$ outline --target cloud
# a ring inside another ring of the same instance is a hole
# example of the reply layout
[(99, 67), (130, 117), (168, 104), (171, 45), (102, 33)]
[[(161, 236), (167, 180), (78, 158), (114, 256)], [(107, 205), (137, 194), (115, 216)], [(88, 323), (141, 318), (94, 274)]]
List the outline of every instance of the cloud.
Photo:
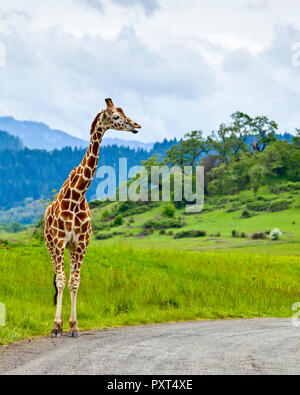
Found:
[[(160, 8), (159, 4), (157, 0), (109, 0), (113, 3), (124, 8), (125, 8), (133, 6), (141, 6), (144, 10), (146, 14), (146, 15), (150, 15), (154, 12)], [(103, 12), (104, 9), (103, 4), (106, 2), (102, 0), (81, 0), (81, 2), (86, 4), (91, 7), (100, 11)]]
[(122, 6), (123, 7), (140, 5), (143, 7), (147, 15), (149, 15), (160, 8), (160, 7), (157, 0), (111, 0), (115, 3)]
[[(279, 122), (282, 131), (291, 131), (300, 126), (299, 100), (300, 84), (300, 69), (292, 65), (292, 43), (300, 41), (300, 30), (290, 24), (278, 24), (272, 27), (272, 39), (265, 41), (258, 51), (253, 50), (250, 40), (241, 40), (234, 45), (229, 41), (236, 36), (227, 29), (231, 26), (230, 20), (215, 33), (222, 35), (224, 42), (195, 29), (199, 26), (200, 11), (193, 21), (192, 10), (200, 10), (192, 0), (187, 0), (189, 7), (185, 8), (178, 2), (179, 11), (175, 15), (167, 0), (160, 3), (165, 5), (155, 13), (152, 18), (146, 18), (142, 11), (137, 12), (141, 19), (136, 21), (136, 9), (124, 22), (125, 6), (114, 5), (111, 9), (103, 0), (105, 12), (95, 13), (93, 9), (85, 7), (69, 7), (73, 0), (61, 0), (55, 13), (50, 7), (46, 26), (43, 18), (46, 12), (44, 7), (34, 9), (29, 20), (19, 17), (17, 26), (13, 20), (1, 24), (0, 42), (5, 43), (7, 66), (0, 68), (0, 115), (11, 115), (21, 119), (29, 119), (46, 122), (55, 129), (61, 129), (81, 138), (88, 139), (90, 124), (96, 113), (105, 106), (104, 97), (111, 97), (132, 118), (143, 126), (138, 138), (144, 141), (160, 140), (164, 138), (181, 137), (188, 131), (202, 128), (207, 133), (215, 129), (235, 111), (239, 110), (253, 115), (264, 114)], [(132, 138), (127, 134), (110, 131), (108, 135), (126, 138)], [(114, 24), (113, 34), (97, 28)], [(26, 8), (16, 8), (16, 4), (11, 5), (20, 12), (26, 12)], [(62, 23), (69, 12), (66, 24)], [(179, 25), (181, 19), (183, 26)]]

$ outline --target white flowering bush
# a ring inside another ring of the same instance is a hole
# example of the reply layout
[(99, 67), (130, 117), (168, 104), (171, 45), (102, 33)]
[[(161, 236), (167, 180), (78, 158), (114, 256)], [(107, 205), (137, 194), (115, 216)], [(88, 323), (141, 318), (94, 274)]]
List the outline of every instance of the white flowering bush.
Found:
[(275, 240), (273, 241), (279, 240), (279, 239), (282, 234), (280, 230), (278, 229), (273, 229), (275, 230), (271, 231), (270, 236), (271, 240)]

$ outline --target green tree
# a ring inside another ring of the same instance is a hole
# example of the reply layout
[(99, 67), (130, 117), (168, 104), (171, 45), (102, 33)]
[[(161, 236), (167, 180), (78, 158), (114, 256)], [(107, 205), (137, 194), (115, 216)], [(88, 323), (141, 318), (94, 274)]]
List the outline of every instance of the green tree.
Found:
[(182, 168), (185, 166), (190, 166), (195, 167), (201, 156), (208, 153), (210, 148), (206, 140), (204, 139), (202, 131), (193, 131), (186, 134), (183, 140), (177, 145), (172, 147), (167, 151), (163, 161), (163, 163), (169, 166), (178, 166)]
[(249, 173), (251, 186), (255, 194), (256, 195), (259, 189), (263, 184), (266, 175), (266, 171), (265, 169), (262, 165), (258, 164), (255, 165), (255, 166), (250, 169)]
[(120, 226), (122, 225), (124, 221), (122, 215), (118, 215), (117, 218), (116, 216), (113, 222), (113, 225), (116, 226)]
[(176, 209), (173, 204), (166, 204), (163, 208), (162, 216), (163, 215), (165, 217), (169, 218), (173, 218), (175, 216), (176, 210)]

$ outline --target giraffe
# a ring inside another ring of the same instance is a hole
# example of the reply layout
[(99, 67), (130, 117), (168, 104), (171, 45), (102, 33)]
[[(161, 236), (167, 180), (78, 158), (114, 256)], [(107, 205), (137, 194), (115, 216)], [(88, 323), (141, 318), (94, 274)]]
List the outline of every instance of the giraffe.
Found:
[(63, 332), (62, 309), (62, 301), (66, 280), (64, 270), (64, 251), (66, 247), (69, 251), (70, 259), (70, 268), (69, 289), (71, 296), (71, 314), (69, 322), (69, 337), (78, 337), (78, 324), (76, 316), (76, 307), (77, 293), (80, 283), (80, 271), (92, 231), (91, 216), (88, 204), (85, 195), (94, 177), (98, 164), (101, 140), (108, 129), (127, 131), (136, 134), (141, 126), (127, 117), (121, 108), (116, 108), (111, 99), (106, 99), (107, 108), (99, 113), (92, 124), (90, 142), (87, 152), (78, 167), (74, 168), (65, 182), (53, 203), (46, 208), (44, 234), (46, 243), (55, 271), (55, 282), (57, 293), (57, 310), (51, 335), (53, 338), (61, 336)]

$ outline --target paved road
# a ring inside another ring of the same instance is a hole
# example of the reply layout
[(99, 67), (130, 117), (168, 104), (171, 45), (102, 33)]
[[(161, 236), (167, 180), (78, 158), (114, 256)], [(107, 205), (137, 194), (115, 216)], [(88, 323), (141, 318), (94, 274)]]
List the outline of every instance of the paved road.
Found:
[(261, 319), (257, 320), (205, 321), (125, 328), (84, 333), (77, 340), (66, 336), (56, 339), (45, 338), (22, 342), (0, 349), (0, 374), (130, 374), (160, 374), (164, 375), (173, 374), (187, 375), (200, 374), (300, 374), (300, 328), (294, 328), (289, 320), (273, 319)]

